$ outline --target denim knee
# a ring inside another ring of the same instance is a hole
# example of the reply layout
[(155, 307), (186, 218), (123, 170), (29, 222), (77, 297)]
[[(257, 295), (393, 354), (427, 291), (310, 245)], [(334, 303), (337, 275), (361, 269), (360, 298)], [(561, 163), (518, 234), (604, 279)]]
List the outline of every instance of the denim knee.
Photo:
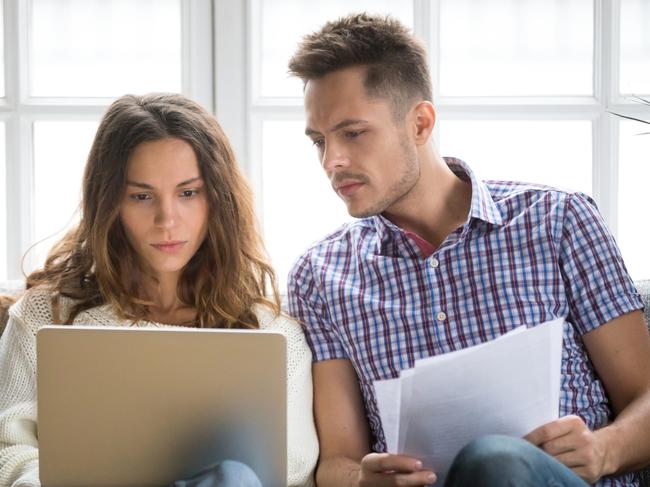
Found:
[(226, 460), (219, 464), (216, 474), (218, 480), (215, 484), (215, 486), (249, 487), (263, 487), (259, 479), (253, 470), (247, 465), (238, 461)]
[(244, 463), (232, 460), (226, 460), (221, 462), (211, 465), (195, 475), (191, 478), (174, 482), (171, 487), (262, 487), (260, 480), (252, 469)]
[(462, 486), (485, 487), (503, 486), (508, 487), (589, 487), (580, 477), (552, 457), (523, 439), (499, 435), (488, 435), (471, 442), (460, 451), (449, 470), (445, 486), (450, 487)]
[(448, 474), (446, 485), (451, 486), (455, 485), (492, 486), (498, 485), (523, 487), (536, 485), (534, 468), (530, 461), (530, 455), (535, 453), (536, 448), (524, 440), (500, 435), (487, 435), (473, 441), (464, 447), (455, 458)]

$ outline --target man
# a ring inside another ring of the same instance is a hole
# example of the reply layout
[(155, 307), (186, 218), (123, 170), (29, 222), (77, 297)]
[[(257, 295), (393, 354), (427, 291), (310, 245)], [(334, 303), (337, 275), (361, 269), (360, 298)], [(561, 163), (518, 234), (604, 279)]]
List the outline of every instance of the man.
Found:
[(340, 19), (307, 36), (290, 62), (290, 71), (305, 82), (306, 135), (312, 139), (325, 173), (352, 216), (359, 218), (309, 248), (292, 269), (288, 288), (290, 312), (303, 322), (314, 357), (315, 414), (321, 449), (317, 478), (318, 486), (426, 485), (435, 482), (435, 474), (414, 458), (387, 453), (371, 382), (396, 376), (419, 358), (448, 352), (490, 340), (522, 324), (533, 325), (558, 317), (565, 319), (559, 420), (546, 424), (522, 438), (484, 437), (464, 448), (449, 473), (446, 485), (585, 485), (585, 481), (601, 486), (638, 485), (631, 471), (650, 463), (650, 342), (640, 309), (644, 307), (627, 273), (617, 246), (589, 196), (518, 183), (481, 182), (464, 161), (440, 157), (430, 140), (435, 121), (425, 50), (396, 20), (360, 14)]

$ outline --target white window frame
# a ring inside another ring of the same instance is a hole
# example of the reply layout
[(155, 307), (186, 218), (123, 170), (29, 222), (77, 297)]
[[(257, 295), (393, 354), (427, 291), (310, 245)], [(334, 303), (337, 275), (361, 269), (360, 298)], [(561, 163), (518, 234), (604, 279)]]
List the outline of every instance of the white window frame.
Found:
[[(258, 217), (264, 219), (260, 204), (263, 187), (261, 164), (261, 140), (263, 120), (303, 120), (302, 98), (254, 98), (254, 83), (253, 43), (260, 30), (254, 23), (258, 0), (225, 1), (221, 0), (182, 0), (182, 92), (215, 112), (256, 192)], [(618, 135), (620, 119), (611, 113), (650, 119), (650, 108), (618, 95), (620, 0), (594, 0), (594, 96), (576, 97), (477, 98), (443, 97), (438, 93), (439, 39), (440, 0), (413, 0), (416, 35), (425, 42), (430, 57), (435, 105), (442, 120), (587, 120), (592, 122), (593, 144), (593, 193), (603, 215), (615, 235), (617, 231), (618, 197)], [(98, 120), (111, 99), (60, 99), (28, 98), (28, 27), (30, 0), (0, 0), (4, 2), (5, 52), (5, 98), (0, 100), (0, 120), (6, 124), (6, 143), (7, 273), (9, 278), (21, 278), (21, 260), (25, 249), (33, 243), (33, 122), (37, 120)]]
[[(593, 194), (603, 216), (616, 237), (618, 208), (618, 137), (620, 119), (614, 113), (650, 120), (650, 108), (619, 95), (619, 42), (620, 0), (594, 0), (594, 96), (552, 97), (443, 97), (439, 92), (440, 40), (438, 36), (440, 17), (440, 0), (413, 0), (415, 25), (414, 32), (427, 46), (434, 90), (434, 102), (441, 120), (584, 120), (592, 123)], [(255, 21), (260, 0), (248, 0), (244, 2), (218, 2), (215, 13), (216, 31), (216, 59), (221, 71), (217, 77), (217, 115), (231, 138), (258, 196), (258, 217), (263, 220), (263, 213), (259, 203), (264, 189), (260, 164), (261, 152), (262, 123), (266, 120), (303, 120), (302, 98), (255, 98), (256, 68), (261, 62), (254, 63), (253, 45), (260, 30)], [(294, 137), (303, 137), (299, 132)]]
[[(0, 121), (5, 122), (6, 136), (6, 193), (2, 187), (0, 193), (5, 193), (7, 214), (6, 232), (7, 238), (7, 278), (12, 279), (22, 279), (22, 260), (24, 253), (34, 243), (34, 184), (33, 125), (35, 121), (50, 120), (99, 120), (113, 98), (57, 98), (29, 97), (29, 36), (31, 0), (4, 0), (5, 98), (0, 99)], [(214, 101), (215, 71), (213, 66), (214, 54), (214, 11), (213, 0), (181, 0), (181, 64), (182, 68), (181, 91), (214, 112)], [(24, 265), (28, 269), (33, 265), (29, 256)]]

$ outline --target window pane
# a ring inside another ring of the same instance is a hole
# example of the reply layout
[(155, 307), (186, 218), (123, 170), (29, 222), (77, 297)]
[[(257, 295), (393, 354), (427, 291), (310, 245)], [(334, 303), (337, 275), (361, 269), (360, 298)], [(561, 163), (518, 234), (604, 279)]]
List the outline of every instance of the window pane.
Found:
[(262, 175), (263, 181), (262, 202), (265, 242), (280, 280), (281, 292), (286, 292), (286, 278), (291, 266), (303, 251), (312, 243), (351, 219), (343, 202), (337, 197), (319, 163), (316, 151), (307, 137), (304, 137), (304, 121), (267, 121), (263, 123), (262, 148)]
[(577, 190), (592, 194), (592, 142), (591, 122), (585, 121), (442, 121), (440, 131), (440, 146), (442, 155), (458, 157), (466, 161), (484, 179), (512, 180), (538, 183)]
[(632, 94), (650, 94), (650, 0), (621, 0), (621, 22), (620, 85), (621, 93)]
[(111, 97), (129, 93), (141, 93), (155, 91), (181, 92), (181, 19), (180, 0), (93, 0), (32, 0), (31, 37), (31, 95), (62, 97)]
[(353, 2), (342, 0), (335, 0), (324, 2), (309, 2), (302, 0), (255, 0), (254, 12), (258, 13), (259, 17), (253, 19), (252, 25), (261, 27), (260, 34), (253, 28), (253, 54), (254, 72), (258, 73), (255, 82), (259, 83), (259, 88), (255, 90), (255, 95), (266, 97), (302, 97), (302, 82), (287, 75), (288, 63), (302, 37), (318, 29), (327, 21), (332, 20), (350, 13), (366, 11), (370, 13), (391, 14), (408, 26), (413, 26), (413, 0), (357, 0)]
[(81, 183), (84, 167), (98, 123), (94, 121), (40, 121), (34, 123), (34, 232), (36, 245), (29, 255), (36, 266), (41, 266), (52, 244), (63, 235), (64, 231), (76, 224), (78, 220), (77, 210), (81, 199)]
[(537, 0), (441, 0), (440, 40), (441, 46), (440, 91), (443, 96), (529, 96), (552, 95), (591, 95), (593, 91), (592, 73), (594, 8), (592, 0), (541, 1)]
[(7, 193), (6, 176), (6, 163), (5, 134), (5, 124), (0, 121), (0, 280), (6, 280), (8, 276), (7, 273), (7, 228), (6, 197)]
[(5, 79), (4, 56), (4, 12), (3, 10), (4, 6), (4, 2), (0, 2), (0, 97), (5, 97)]
[(628, 269), (635, 280), (644, 279), (650, 279), (650, 259), (648, 255), (648, 241), (650, 241), (650, 228), (645, 222), (645, 216), (648, 208), (647, 197), (650, 178), (650, 167), (648, 163), (650, 156), (650, 133), (641, 136), (640, 133), (650, 132), (650, 126), (639, 122), (623, 121), (620, 124), (619, 165), (619, 208), (618, 241)]

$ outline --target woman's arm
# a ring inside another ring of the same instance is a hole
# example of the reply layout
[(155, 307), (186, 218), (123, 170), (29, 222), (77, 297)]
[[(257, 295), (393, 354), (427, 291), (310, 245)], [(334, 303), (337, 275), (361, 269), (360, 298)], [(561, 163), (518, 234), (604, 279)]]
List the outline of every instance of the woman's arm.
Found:
[(300, 486), (305, 487), (314, 485), (313, 475), (318, 457), (318, 441), (313, 416), (313, 395), (311, 369), (312, 363), (312, 356), (303, 334), (302, 329), (296, 322), (285, 316), (277, 319), (284, 322), (282, 327), (287, 339), (287, 384), (288, 456), (287, 460), (288, 470), (288, 485), (293, 486)]
[(15, 487), (40, 487), (38, 472), (38, 450), (36, 413), (37, 409), (35, 337), (15, 315), (10, 314), (7, 326), (0, 340), (0, 485)]

